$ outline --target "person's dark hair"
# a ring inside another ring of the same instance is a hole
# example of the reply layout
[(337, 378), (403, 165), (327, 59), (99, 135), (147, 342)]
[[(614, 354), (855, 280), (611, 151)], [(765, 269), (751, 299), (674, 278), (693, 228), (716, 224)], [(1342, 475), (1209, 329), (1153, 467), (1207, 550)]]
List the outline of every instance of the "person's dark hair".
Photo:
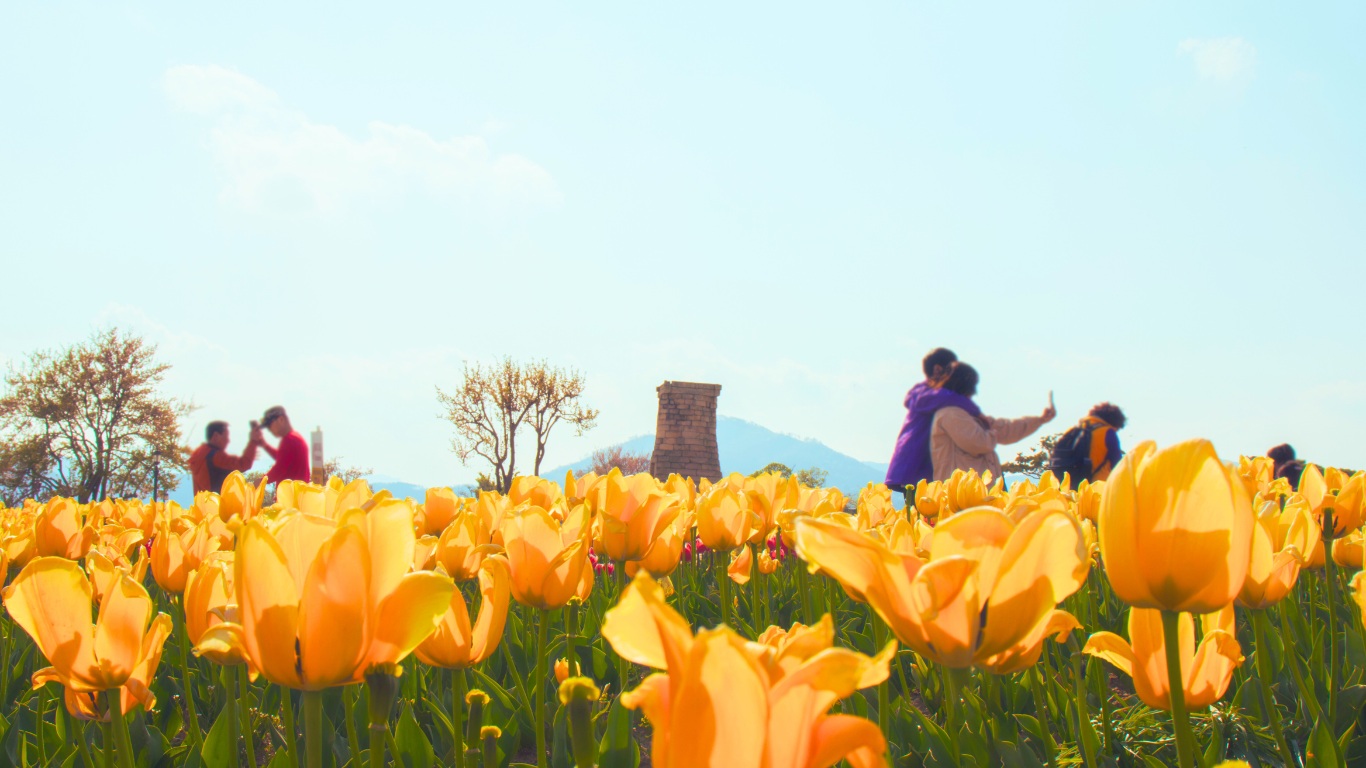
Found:
[(1283, 443), (1273, 447), (1266, 452), (1266, 456), (1272, 460), (1276, 466), (1279, 466), (1296, 459), (1296, 454), (1294, 449), (1290, 444)]
[(1126, 418), (1120, 407), (1108, 402), (1103, 402), (1096, 405), (1090, 410), (1089, 415), (1102, 420), (1117, 430), (1123, 428), (1126, 423)]
[(953, 362), (949, 368), (949, 373), (941, 388), (969, 397), (975, 393), (979, 378), (977, 371), (967, 363), (959, 362)]
[(947, 370), (950, 366), (958, 361), (957, 355), (950, 349), (940, 347), (933, 350), (924, 357), (922, 363), (923, 372), (927, 379), (933, 377), (936, 367)]
[(206, 427), (205, 437), (206, 441), (211, 440), (215, 435), (226, 432), (229, 427), (227, 421), (211, 421)]
[(1302, 474), (1306, 467), (1305, 461), (1295, 459), (1291, 459), (1283, 463), (1278, 464), (1275, 471), (1275, 477), (1279, 478), (1283, 477), (1286, 478), (1292, 488), (1298, 488)]

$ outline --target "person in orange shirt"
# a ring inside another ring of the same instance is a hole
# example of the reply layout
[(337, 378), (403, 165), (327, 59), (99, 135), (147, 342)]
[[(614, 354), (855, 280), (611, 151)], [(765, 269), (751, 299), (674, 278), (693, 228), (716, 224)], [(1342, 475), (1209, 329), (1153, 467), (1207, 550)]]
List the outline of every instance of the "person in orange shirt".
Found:
[(1048, 469), (1060, 479), (1067, 473), (1074, 490), (1083, 479), (1092, 482), (1106, 480), (1123, 455), (1117, 432), (1125, 426), (1127, 420), (1120, 407), (1108, 402), (1103, 402), (1093, 407), (1087, 416), (1061, 436), (1053, 447), (1049, 462)]
[(254, 463), (257, 450), (262, 443), (259, 427), (253, 429), (245, 452), (240, 456), (230, 455), (226, 450), (230, 440), (229, 425), (223, 421), (213, 421), (206, 426), (206, 441), (193, 451), (188, 461), (192, 476), (194, 492), (209, 491), (220, 493), (224, 481), (232, 471), (248, 472)]

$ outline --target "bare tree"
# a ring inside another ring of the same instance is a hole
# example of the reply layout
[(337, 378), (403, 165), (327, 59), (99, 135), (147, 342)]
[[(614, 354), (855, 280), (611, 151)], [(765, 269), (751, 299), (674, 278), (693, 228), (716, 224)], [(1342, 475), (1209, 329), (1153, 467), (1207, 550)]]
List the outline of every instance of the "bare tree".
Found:
[(608, 474), (613, 468), (618, 468), (625, 476), (649, 471), (651, 455), (647, 453), (633, 453), (625, 451), (623, 446), (619, 445), (595, 451), (590, 458), (590, 471), (600, 476)]
[[(536, 444), (533, 474), (539, 476), (541, 467), (551, 430), (562, 421), (576, 427), (576, 436), (595, 426), (600, 411), (583, 406), (580, 402), (585, 386), (585, 380), (578, 371), (550, 367), (545, 360), (528, 364), (523, 371), (531, 402), (529, 425), (535, 436)], [(645, 466), (648, 471), (648, 455)]]
[[(138, 336), (115, 329), (99, 332), (84, 342), (58, 352), (35, 351), (22, 368), (12, 368), (6, 380), (8, 390), (0, 400), (0, 457), (5, 460), (0, 479), (7, 493), (72, 495), (85, 502), (113, 496), (142, 497), (152, 493), (154, 468), (170, 469), (184, 467), (179, 420), (191, 407), (157, 392), (169, 366), (155, 359), (156, 348)], [(169, 491), (178, 482), (175, 472), (162, 472), (161, 485)]]
[(562, 420), (575, 424), (580, 432), (593, 426), (598, 413), (579, 404), (585, 382), (578, 372), (552, 368), (544, 361), (520, 364), (507, 357), (487, 368), (477, 363), (465, 363), (462, 384), (448, 392), (437, 387), (437, 399), (447, 412), (442, 416), (456, 428), (456, 435), (452, 440), (452, 448), (466, 466), (476, 456), (488, 462), (493, 470), (489, 478), (497, 489), (506, 494), (517, 471), (518, 431), (524, 426), (529, 426), (535, 437), (533, 472), (538, 473), (551, 430)]

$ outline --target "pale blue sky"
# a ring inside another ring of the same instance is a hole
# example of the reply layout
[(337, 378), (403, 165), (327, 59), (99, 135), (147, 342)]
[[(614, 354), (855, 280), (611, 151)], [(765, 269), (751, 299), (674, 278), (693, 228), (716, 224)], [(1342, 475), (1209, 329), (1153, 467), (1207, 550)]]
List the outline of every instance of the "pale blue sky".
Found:
[(0, 244), (9, 308), (0, 324), (0, 358), (72, 342), (113, 323), (147, 334), (175, 367), (168, 390), (203, 406), (186, 424), (195, 440), (211, 417), (244, 422), (280, 401), (304, 430), (323, 425), (331, 454), (416, 483), (464, 481), (473, 475), (450, 454), (433, 387), (456, 382), (462, 360), (542, 356), (585, 372), (602, 426), (581, 440), (564, 433), (551, 444), (549, 467), (655, 427), (655, 386), (667, 378), (722, 383), (721, 412), (820, 441), (861, 459), (886, 461), (922, 353), (947, 344), (982, 371), (981, 405), (998, 416), (1037, 412), (1053, 388), (1066, 425), (1097, 400), (1113, 399), (1130, 414), (1124, 442), (1208, 436), (1227, 457), (1289, 440), (1311, 459), (1366, 467), (1366, 360), (1360, 352), (1360, 288), (1366, 275), (1365, 12), (1359, 4), (1183, 3), (895, 4), (433, 4), (339, 9), (333, 4), (240, 3), (223, 10), (107, 2), (0, 7)]

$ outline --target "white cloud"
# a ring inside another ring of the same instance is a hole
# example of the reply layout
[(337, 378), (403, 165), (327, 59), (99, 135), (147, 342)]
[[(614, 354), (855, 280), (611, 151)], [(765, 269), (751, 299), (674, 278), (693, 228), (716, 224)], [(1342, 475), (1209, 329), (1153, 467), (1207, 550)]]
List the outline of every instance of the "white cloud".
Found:
[(1182, 41), (1178, 47), (1178, 54), (1191, 56), (1194, 63), (1196, 71), (1201, 79), (1222, 83), (1232, 82), (1245, 76), (1250, 76), (1255, 66), (1256, 48), (1252, 43), (1237, 37), (1228, 38), (1188, 39)]
[(311, 121), (303, 112), (287, 106), (273, 90), (245, 75), (219, 66), (184, 65), (170, 68), (163, 77), (164, 89), (171, 105), (210, 121), (207, 146), (224, 177), (222, 201), (250, 213), (282, 216), (340, 214), (361, 206), (393, 201), (416, 192), (450, 204), (498, 210), (557, 203), (560, 195), (548, 171), (521, 155), (495, 153), (481, 135), (457, 136), (442, 140), (414, 127), (377, 121), (367, 124), (368, 135), (355, 138), (336, 126)]

